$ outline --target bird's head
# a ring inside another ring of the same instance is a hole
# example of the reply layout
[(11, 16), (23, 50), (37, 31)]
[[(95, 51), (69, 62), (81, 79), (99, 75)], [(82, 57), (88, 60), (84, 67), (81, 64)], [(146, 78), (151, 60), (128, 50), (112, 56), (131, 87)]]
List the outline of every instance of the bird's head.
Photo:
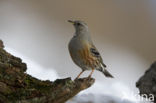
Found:
[(74, 25), (76, 32), (87, 32), (88, 31), (88, 27), (86, 23), (82, 21), (78, 20), (72, 21), (73, 20), (68, 20), (68, 22), (72, 23)]

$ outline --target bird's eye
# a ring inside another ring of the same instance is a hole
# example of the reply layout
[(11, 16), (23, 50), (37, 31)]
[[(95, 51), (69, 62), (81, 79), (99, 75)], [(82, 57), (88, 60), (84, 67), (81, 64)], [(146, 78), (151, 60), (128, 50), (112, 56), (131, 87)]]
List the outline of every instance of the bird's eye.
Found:
[(79, 26), (82, 24), (78, 23), (76, 24)]

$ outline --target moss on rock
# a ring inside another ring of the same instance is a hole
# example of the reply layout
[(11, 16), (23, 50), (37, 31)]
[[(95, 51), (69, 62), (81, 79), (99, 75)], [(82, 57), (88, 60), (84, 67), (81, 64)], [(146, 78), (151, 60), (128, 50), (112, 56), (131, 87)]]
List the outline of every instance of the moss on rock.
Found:
[(91, 86), (94, 82), (94, 79), (89, 79), (85, 78), (83, 79), (79, 79), (75, 81), (72, 81), (71, 78), (59, 79), (55, 80), (57, 81), (52, 82), (48, 80), (46, 81), (44, 81), (37, 79), (26, 73), (25, 72), (27, 69), (27, 67), (25, 63), (23, 63), (21, 59), (12, 55), (4, 50), (4, 46), (2, 41), (0, 39), (0, 103), (63, 103), (69, 99), (70, 98), (74, 96), (82, 90), (87, 88)]

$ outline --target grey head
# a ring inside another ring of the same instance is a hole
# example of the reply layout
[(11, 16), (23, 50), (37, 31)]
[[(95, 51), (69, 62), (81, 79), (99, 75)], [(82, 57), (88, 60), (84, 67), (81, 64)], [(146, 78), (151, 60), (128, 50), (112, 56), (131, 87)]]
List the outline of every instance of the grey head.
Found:
[(75, 28), (75, 33), (74, 37), (80, 37), (78, 38), (83, 39), (91, 42), (92, 41), (90, 35), (87, 24), (84, 22), (80, 20), (74, 20), (76, 21), (68, 20), (68, 22), (72, 23)]
[(86, 23), (82, 21), (78, 20), (72, 21), (73, 20), (68, 20), (68, 22), (72, 23), (74, 25), (76, 34), (88, 32), (88, 27)]

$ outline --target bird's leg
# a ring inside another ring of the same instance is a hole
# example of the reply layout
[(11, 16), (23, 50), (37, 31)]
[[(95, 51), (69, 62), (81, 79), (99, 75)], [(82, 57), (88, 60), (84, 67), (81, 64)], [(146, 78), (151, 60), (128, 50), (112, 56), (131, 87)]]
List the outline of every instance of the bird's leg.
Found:
[(84, 71), (83, 69), (79, 74), (75, 79), (75, 80), (79, 78), (80, 76)]
[(93, 75), (94, 69), (93, 67), (92, 70), (89, 76), (87, 77), (90, 78), (91, 78), (92, 73)]

